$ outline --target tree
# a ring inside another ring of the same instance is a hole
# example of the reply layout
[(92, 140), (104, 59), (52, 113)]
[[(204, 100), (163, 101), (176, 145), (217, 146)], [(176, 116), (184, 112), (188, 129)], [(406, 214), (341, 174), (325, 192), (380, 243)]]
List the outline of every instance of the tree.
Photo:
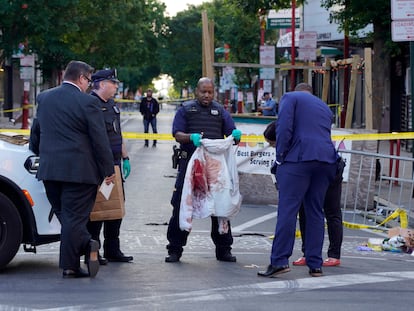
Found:
[[(97, 1), (75, 0), (62, 0), (12, 1), (0, 0), (0, 48), (2, 52), (0, 60), (10, 57), (22, 42), (26, 44), (24, 53), (36, 53), (38, 57), (38, 65), (43, 72), (44, 77), (51, 77), (53, 72), (61, 71), (70, 59), (81, 59), (86, 61), (97, 68), (108, 67), (135, 68), (135, 72), (146, 71), (145, 79), (149, 80), (157, 76), (160, 72), (157, 60), (157, 53), (161, 38), (160, 34), (164, 31), (164, 17), (165, 5), (155, 0)], [(149, 73), (155, 75), (150, 78)]]
[(391, 41), (391, 4), (390, 0), (366, 0), (362, 2), (355, 0), (322, 0), (321, 4), (328, 9), (334, 7), (340, 8), (339, 10), (331, 11), (332, 18), (339, 23), (340, 30), (345, 30), (347, 26), (350, 33), (355, 35), (357, 31), (366, 27), (367, 25), (372, 24), (373, 28), (372, 38), (367, 38), (372, 40), (373, 52), (372, 80), (373, 123), (374, 129), (381, 130), (382, 112), (382, 108), (384, 104), (384, 98), (390, 98), (386, 92), (389, 88), (387, 86), (388, 77), (390, 76), (390, 56), (394, 53), (399, 53), (398, 46)]
[[(237, 7), (241, 8), (244, 12), (248, 13), (249, 12), (265, 13), (267, 11), (271, 9), (281, 9), (290, 8), (293, 1), (289, 0), (253, 0), (249, 1), (237, 0), (233, 0), (230, 2), (233, 2)], [(297, 2), (298, 4), (302, 4), (305, 0), (298, 0)]]
[[(332, 20), (339, 24), (339, 30), (343, 30), (348, 29), (351, 36), (356, 35), (357, 31), (362, 29), (371, 23), (373, 26), (373, 33), (368, 35), (364, 43), (366, 45), (372, 45), (373, 49), (373, 82), (372, 92), (373, 94), (373, 124), (375, 129), (381, 129), (382, 109), (384, 102), (384, 98), (388, 98), (386, 80), (390, 73), (390, 56), (395, 55), (400, 53), (400, 48), (391, 41), (391, 36), (390, 27), (391, 23), (390, 0), (321, 0), (321, 6), (330, 10)], [(261, 0), (246, 1), (240, 0), (228, 0), (235, 3), (247, 12), (253, 11), (257, 12), (261, 10), (289, 8), (291, 4), (291, 0), (275, 0), (271, 1)], [(306, 2), (301, 0), (297, 0), (298, 5)]]
[(164, 41), (165, 43), (161, 49), (161, 71), (166, 74), (170, 75), (174, 80), (175, 87), (182, 88), (189, 86), (195, 86), (202, 73), (202, 61), (201, 57), (202, 53), (202, 38), (201, 11), (194, 6), (190, 6), (188, 10), (178, 13), (175, 17), (171, 18), (167, 21), (167, 29), (164, 35)]
[[(179, 87), (186, 87), (188, 84), (194, 87), (202, 73), (202, 31), (201, 12), (206, 9), (209, 20), (213, 20), (215, 28), (214, 33), (214, 47), (223, 47), (225, 43), (230, 45), (230, 56), (229, 61), (236, 62), (257, 63), (259, 58), (260, 28), (257, 14), (254, 12), (245, 13), (240, 6), (233, 1), (221, 0), (215, 0), (198, 6), (191, 6), (188, 10), (179, 13), (168, 21), (168, 30), (166, 33), (166, 43), (162, 50), (162, 72), (168, 74), (174, 78), (175, 85)], [(251, 84), (254, 76), (258, 74), (257, 70), (245, 69), (238, 70), (239, 85)]]
[[(249, 12), (244, 12), (242, 8), (234, 4), (233, 1), (225, 1), (221, 6), (219, 0), (213, 3), (213, 8), (212, 12), (216, 27), (215, 38), (215, 42), (216, 46), (223, 46), (225, 42), (230, 45), (229, 61), (237, 63), (259, 63), (260, 28), (259, 17), (255, 11)], [(240, 68), (236, 69), (236, 82), (239, 86), (246, 86), (251, 87), (255, 76), (259, 74), (258, 69), (246, 68)]]
[(74, 9), (79, 1), (74, 0), (70, 1), (55, 0), (48, 3), (44, 1), (31, 1), (29, 4), (24, 1), (12, 1), (0, 0), (0, 48), (2, 52), (1, 60), (11, 57), (13, 53), (17, 52), (20, 44), (24, 43), (24, 53), (28, 54), (33, 52), (37, 54), (44, 64), (55, 64), (56, 68), (61, 68), (63, 62), (72, 57), (70, 50), (64, 40), (64, 34), (70, 31), (75, 31), (77, 28), (76, 24), (72, 22), (72, 16), (74, 16)]
[[(125, 83), (125, 87), (135, 91), (138, 85), (147, 85), (161, 73), (158, 58), (159, 47), (162, 41), (162, 35), (165, 25), (164, 13), (165, 5), (153, 0), (146, 1), (138, 0), (131, 1), (113, 1), (85, 2), (79, 9), (79, 15), (89, 17), (79, 21), (81, 32), (74, 32), (69, 35), (69, 40), (73, 41), (71, 45), (81, 57), (97, 68), (110, 67), (117, 67), (120, 79)], [(85, 40), (78, 40), (80, 35)]]

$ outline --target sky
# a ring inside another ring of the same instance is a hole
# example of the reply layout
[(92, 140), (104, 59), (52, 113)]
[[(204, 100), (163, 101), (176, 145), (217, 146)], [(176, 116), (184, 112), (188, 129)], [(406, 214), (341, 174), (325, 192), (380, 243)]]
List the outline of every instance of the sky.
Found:
[(166, 5), (166, 10), (169, 14), (170, 17), (175, 16), (177, 12), (183, 11), (187, 9), (187, 4), (198, 5), (202, 4), (204, 2), (209, 2), (209, 0), (160, 0), (160, 2), (164, 2)]

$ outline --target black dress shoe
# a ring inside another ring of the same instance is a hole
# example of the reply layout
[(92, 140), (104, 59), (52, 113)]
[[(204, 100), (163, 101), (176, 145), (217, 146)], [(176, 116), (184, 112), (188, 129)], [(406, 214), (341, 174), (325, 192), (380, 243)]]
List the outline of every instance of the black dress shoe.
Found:
[(310, 269), (309, 272), (310, 275), (314, 277), (320, 277), (324, 274), (323, 273), (321, 268), (313, 268), (315, 269)]
[(107, 257), (106, 256), (107, 261), (112, 262), (129, 262), (133, 260), (133, 256), (117, 255), (119, 256)]
[(165, 262), (171, 263), (178, 262), (179, 262), (181, 256), (175, 253), (173, 253), (169, 254), (166, 258), (165, 256)]
[(95, 277), (99, 270), (98, 252), (99, 248), (99, 242), (95, 240), (91, 239), (88, 246), (87, 252), (85, 256), (85, 262), (88, 268), (89, 276), (91, 277)]
[(100, 265), (107, 265), (108, 261), (107, 259), (98, 254), (98, 261)]
[(216, 257), (218, 261), (231, 262), (236, 262), (237, 260), (235, 256), (234, 256), (229, 252), (227, 253), (226, 253), (220, 256), (216, 256)]
[(278, 266), (269, 265), (266, 271), (260, 271), (256, 274), (259, 276), (266, 277), (273, 277), (279, 274), (285, 273), (290, 271), (290, 269), (288, 265)]
[(89, 273), (84, 270), (80, 268), (76, 270), (67, 269), (63, 270), (63, 275), (62, 273), (63, 278), (79, 278), (88, 277), (90, 276)]

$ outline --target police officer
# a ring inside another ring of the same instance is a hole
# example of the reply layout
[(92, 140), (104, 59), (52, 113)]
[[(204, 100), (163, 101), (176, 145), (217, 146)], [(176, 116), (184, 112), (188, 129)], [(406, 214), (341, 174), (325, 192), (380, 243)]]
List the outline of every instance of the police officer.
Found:
[[(130, 173), (131, 169), (127, 152), (122, 136), (120, 122), (120, 111), (113, 99), (118, 87), (119, 80), (117, 78), (115, 69), (99, 70), (92, 76), (93, 88), (91, 94), (100, 100), (101, 108), (103, 112), (105, 124), (113, 155), (114, 165), (121, 165), (122, 158), (122, 169), (125, 180)], [(104, 240), (103, 249), (105, 258), (99, 256), (99, 263), (104, 266), (108, 261), (115, 262), (129, 262), (133, 260), (133, 256), (125, 256), (120, 249), (120, 243), (119, 236), (122, 219), (115, 220), (93, 221), (88, 222), (88, 229), (94, 239), (100, 241), (99, 237), (103, 224), (104, 228)]]
[[(172, 132), (177, 142), (180, 143), (181, 155), (178, 167), (178, 173), (171, 201), (173, 208), (172, 216), (169, 222), (167, 233), (167, 238), (169, 242), (167, 246), (168, 251), (168, 255), (165, 259), (166, 262), (178, 262), (182, 256), (183, 248), (186, 244), (189, 232), (185, 231), (181, 231), (179, 225), (179, 214), (182, 190), (188, 161), (196, 148), (200, 146), (202, 138), (217, 139), (222, 139), (226, 136), (233, 135), (236, 141), (240, 141), (241, 135), (241, 131), (235, 128), (235, 124), (229, 113), (217, 102), (213, 100), (214, 96), (214, 84), (212, 80), (204, 77), (198, 81), (196, 92), (196, 100), (192, 100), (184, 103), (182, 107), (178, 110), (174, 118)], [(233, 242), (233, 238), (231, 232), (230, 223), (228, 223), (228, 232), (224, 234), (219, 234), (218, 227), (218, 217), (212, 217), (211, 236), (216, 248), (216, 257), (218, 261), (236, 262), (236, 257), (231, 254), (231, 246)]]

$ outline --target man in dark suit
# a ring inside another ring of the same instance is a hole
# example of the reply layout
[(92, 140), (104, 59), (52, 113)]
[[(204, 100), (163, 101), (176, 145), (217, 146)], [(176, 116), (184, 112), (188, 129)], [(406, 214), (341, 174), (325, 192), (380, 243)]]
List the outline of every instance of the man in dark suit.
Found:
[(272, 248), (270, 263), (266, 271), (257, 272), (259, 276), (270, 277), (290, 271), (289, 266), (289, 258), (292, 254), (295, 238), (297, 215), (302, 203), (306, 216), (306, 228), (305, 253), (310, 275), (315, 276), (322, 276), (322, 250), (324, 235), (324, 223), (323, 204), (326, 192), (336, 173), (338, 155), (331, 140), (332, 113), (327, 105), (317, 97), (313, 95), (311, 86), (304, 84), (309, 91), (297, 91), (286, 93), (280, 101), (280, 107), (276, 129), (276, 149), (277, 177), (279, 192), (278, 217)]
[[(88, 89), (93, 68), (84, 62), (78, 61), (71, 61), (67, 66), (64, 73), (62, 85), (42, 92), (37, 97), (37, 115), (31, 130), (30, 141), (30, 149), (40, 156), (39, 169), (37, 173), (37, 178), (43, 181), (53, 211), (61, 222), (61, 237), (59, 266), (63, 269), (63, 278), (93, 277), (97, 274), (99, 267), (97, 255), (99, 245), (97, 241), (92, 240), (87, 228), (87, 223), (96, 198), (98, 185), (104, 180), (109, 185), (114, 179), (114, 169), (111, 149), (106, 132), (103, 115), (97, 98), (85, 93)], [(88, 273), (80, 267), (80, 258), (84, 253), (88, 258)]]

